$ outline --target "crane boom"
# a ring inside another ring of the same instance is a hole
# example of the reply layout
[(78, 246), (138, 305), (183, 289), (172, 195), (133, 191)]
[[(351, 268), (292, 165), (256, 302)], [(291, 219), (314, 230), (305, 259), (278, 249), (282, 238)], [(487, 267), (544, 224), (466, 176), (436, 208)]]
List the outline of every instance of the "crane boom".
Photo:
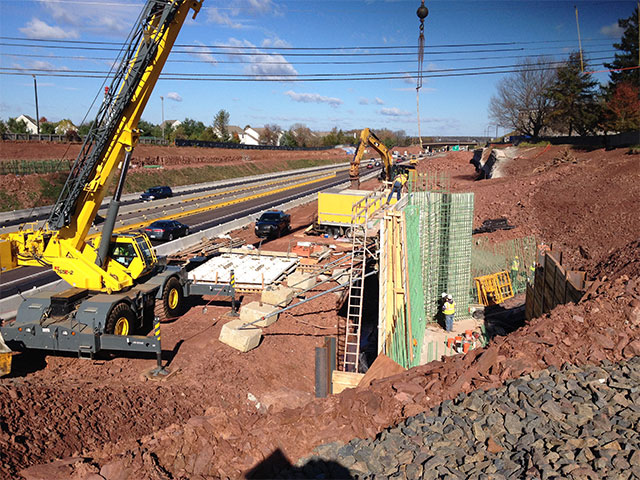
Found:
[[(129, 239), (139, 253), (140, 263), (125, 266), (99, 258), (95, 247), (86, 242), (88, 233), (105, 196), (113, 175), (119, 165), (123, 164), (118, 191), (120, 191), (126, 174), (125, 152), (131, 153), (138, 140), (138, 123), (180, 30), (190, 10), (194, 11), (194, 19), (204, 0), (148, 0), (129, 37), (130, 41), (123, 50), (122, 59), (94, 122), (44, 228), (38, 229), (24, 229), (19, 232), (0, 235), (0, 268), (13, 268), (20, 265), (50, 265), (59, 276), (74, 286), (95, 291), (113, 292), (131, 286), (136, 278), (149, 272), (154, 266), (156, 261), (147, 239)], [(105, 227), (102, 233), (108, 249), (112, 231)]]

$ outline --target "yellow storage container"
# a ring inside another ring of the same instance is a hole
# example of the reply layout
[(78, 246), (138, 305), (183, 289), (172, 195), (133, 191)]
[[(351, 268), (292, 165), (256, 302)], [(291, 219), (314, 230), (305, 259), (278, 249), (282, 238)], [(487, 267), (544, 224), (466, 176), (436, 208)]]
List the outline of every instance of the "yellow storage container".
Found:
[[(354, 204), (361, 200), (366, 196), (372, 193), (371, 191), (363, 190), (331, 188), (318, 194), (318, 224), (325, 225), (346, 226), (351, 225)], [(379, 196), (375, 201), (370, 203), (368, 215), (372, 216), (374, 212), (381, 208), (385, 199), (380, 193)]]

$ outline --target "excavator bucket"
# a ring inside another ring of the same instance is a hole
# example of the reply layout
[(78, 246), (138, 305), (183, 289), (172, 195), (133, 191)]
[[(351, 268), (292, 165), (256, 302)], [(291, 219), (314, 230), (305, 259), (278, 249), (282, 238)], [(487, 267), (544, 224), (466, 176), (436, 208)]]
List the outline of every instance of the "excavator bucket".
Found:
[(10, 374), (11, 372), (12, 351), (10, 350), (4, 342), (2, 335), (0, 333), (0, 377)]

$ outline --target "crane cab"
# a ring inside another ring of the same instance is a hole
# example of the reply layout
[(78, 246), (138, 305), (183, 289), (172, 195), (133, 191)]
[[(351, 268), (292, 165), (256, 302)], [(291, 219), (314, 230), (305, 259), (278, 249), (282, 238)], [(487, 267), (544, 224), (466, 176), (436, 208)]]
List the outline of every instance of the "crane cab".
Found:
[(114, 268), (122, 267), (130, 274), (133, 279), (137, 279), (153, 271), (158, 262), (147, 234), (139, 234), (129, 234), (113, 236), (110, 243), (108, 256), (110, 260), (106, 270), (110, 269), (113, 262), (119, 266)]

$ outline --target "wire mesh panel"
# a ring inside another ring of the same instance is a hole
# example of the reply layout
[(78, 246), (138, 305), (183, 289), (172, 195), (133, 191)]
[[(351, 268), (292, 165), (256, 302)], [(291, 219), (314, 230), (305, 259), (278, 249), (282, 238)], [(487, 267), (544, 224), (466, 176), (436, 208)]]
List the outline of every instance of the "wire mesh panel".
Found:
[[(488, 239), (484, 238), (476, 240), (473, 244), (472, 253), (472, 277), (479, 277), (502, 271), (509, 272), (514, 293), (517, 294), (525, 291), (527, 282), (532, 282), (535, 264), (537, 243), (535, 237), (531, 236), (497, 243), (489, 243)], [(474, 290), (473, 297), (478, 296)]]

